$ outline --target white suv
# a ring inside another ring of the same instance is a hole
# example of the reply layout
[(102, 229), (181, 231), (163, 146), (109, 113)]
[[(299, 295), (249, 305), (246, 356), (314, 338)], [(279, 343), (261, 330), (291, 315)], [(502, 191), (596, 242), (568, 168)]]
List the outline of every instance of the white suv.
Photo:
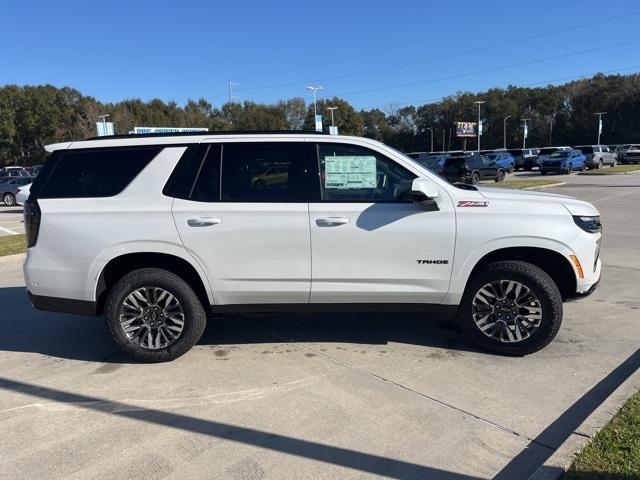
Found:
[(182, 355), (198, 341), (205, 327), (208, 312), (310, 310), (416, 310), (449, 313), (474, 342), (487, 349), (507, 355), (523, 355), (539, 350), (553, 339), (561, 325), (563, 300), (589, 294), (599, 282), (601, 225), (598, 211), (590, 204), (565, 196), (451, 184), (390, 147), (365, 138), (298, 133), (235, 134), (112, 137), (47, 146), (52, 154), (34, 183), (24, 211), (29, 250), (23, 270), (32, 304), (38, 309), (96, 315), (104, 313), (115, 342), (129, 355), (141, 361), (166, 361)]

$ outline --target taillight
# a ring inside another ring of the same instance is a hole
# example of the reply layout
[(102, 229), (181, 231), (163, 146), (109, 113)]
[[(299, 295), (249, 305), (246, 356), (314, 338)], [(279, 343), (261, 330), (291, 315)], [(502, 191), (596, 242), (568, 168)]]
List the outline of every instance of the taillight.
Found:
[(24, 205), (24, 220), (27, 243), (28, 248), (35, 246), (39, 231), (41, 216), (41, 212), (37, 200), (28, 199)]

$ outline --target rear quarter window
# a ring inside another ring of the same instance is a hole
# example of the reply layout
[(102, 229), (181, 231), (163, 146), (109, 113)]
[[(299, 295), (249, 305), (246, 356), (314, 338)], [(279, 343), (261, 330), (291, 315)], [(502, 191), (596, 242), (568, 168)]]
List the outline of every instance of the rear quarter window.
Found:
[(70, 198), (107, 197), (119, 194), (149, 163), (163, 148), (154, 146), (150, 147), (68, 150), (63, 152), (55, 163), (45, 182), (39, 189), (38, 198)]

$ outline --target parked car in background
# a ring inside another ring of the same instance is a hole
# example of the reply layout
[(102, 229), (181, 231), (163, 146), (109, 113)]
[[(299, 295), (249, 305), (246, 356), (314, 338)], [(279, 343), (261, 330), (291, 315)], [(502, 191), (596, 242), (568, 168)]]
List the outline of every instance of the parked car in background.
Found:
[(540, 171), (542, 175), (553, 172), (558, 173), (569, 174), (573, 171), (579, 170), (583, 172), (586, 168), (586, 160), (585, 155), (579, 150), (575, 149), (563, 150), (558, 150), (540, 161)]
[(10, 177), (5, 179), (5, 181), (0, 181), (0, 198), (6, 206), (16, 206), (16, 197), (19, 188), (28, 184), (32, 183), (34, 177)]
[(505, 171), (510, 173), (514, 171), (515, 167), (515, 160), (513, 156), (509, 153), (505, 151), (495, 151), (494, 153), (490, 153), (486, 154), (487, 159), (491, 162), (495, 162), (498, 166), (500, 168)]
[(0, 178), (5, 177), (11, 177), (30, 176), (28, 172), (22, 167), (16, 166), (7, 166), (0, 169)]
[(635, 144), (633, 145), (626, 145), (625, 148), (618, 153), (618, 160), (623, 164), (636, 163), (640, 162), (640, 145)]
[(616, 166), (618, 157), (616, 153), (610, 150), (608, 146), (604, 145), (590, 145), (586, 146), (577, 146), (574, 148), (581, 150), (585, 156), (586, 162), (586, 167), (590, 169), (599, 169), (605, 165)]
[(438, 153), (416, 152), (406, 154), (411, 158), (419, 164), (433, 172), (441, 175), (443, 169), (444, 163), (448, 155), (445, 153)]
[(17, 204), (22, 206), (25, 203), (29, 196), (32, 183), (32, 182), (20, 187), (19, 187), (15, 196)]
[(462, 157), (450, 157), (445, 160), (442, 175), (448, 180), (453, 183), (464, 183), (476, 185), (482, 180), (493, 180), (497, 182), (503, 181), (505, 177), (505, 169), (501, 168), (496, 162), (489, 159), (488, 156), (475, 154)]
[(37, 176), (41, 169), (42, 169), (42, 165), (35, 165), (31, 166), (25, 167), (25, 169), (29, 174), (31, 176)]
[(522, 170), (529, 171), (538, 166), (538, 149), (529, 148), (525, 149), (511, 149), (506, 151), (513, 156), (515, 163), (515, 170)]
[(545, 159), (555, 152), (561, 150), (570, 150), (573, 148), (569, 146), (556, 146), (554, 147), (546, 147), (539, 150), (538, 157), (538, 161), (539, 167)]

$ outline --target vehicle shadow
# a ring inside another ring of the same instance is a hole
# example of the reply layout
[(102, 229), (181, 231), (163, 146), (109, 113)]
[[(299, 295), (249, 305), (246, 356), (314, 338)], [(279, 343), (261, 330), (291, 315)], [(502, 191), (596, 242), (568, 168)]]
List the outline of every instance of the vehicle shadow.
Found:
[[(449, 325), (445, 316), (420, 312), (333, 312), (329, 313), (243, 314), (211, 315), (199, 345), (233, 345), (288, 342), (307, 343), (347, 343), (375, 345), (384, 345), (390, 342), (411, 344), (428, 347), (468, 351), (478, 351), (464, 337), (462, 333)], [(104, 363), (134, 363), (119, 352), (111, 338), (102, 318), (38, 311), (32, 308), (22, 287), (0, 288), (0, 304), (3, 312), (0, 318), (0, 351), (29, 352), (38, 353), (52, 357)]]

